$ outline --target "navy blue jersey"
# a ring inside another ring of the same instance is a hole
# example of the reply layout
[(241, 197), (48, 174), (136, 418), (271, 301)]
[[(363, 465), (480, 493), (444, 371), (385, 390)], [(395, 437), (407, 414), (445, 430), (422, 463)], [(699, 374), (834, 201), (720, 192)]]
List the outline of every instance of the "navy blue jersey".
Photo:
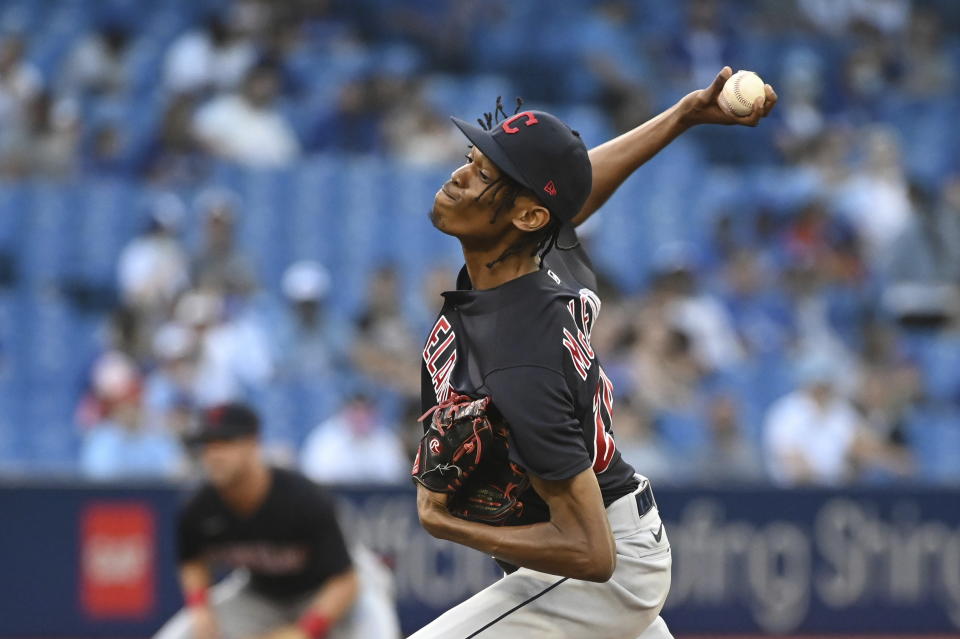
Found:
[[(445, 303), (423, 349), (421, 398), (423, 412), (447, 398), (452, 391), (474, 397), (487, 396), (509, 426), (511, 460), (533, 475), (549, 480), (568, 479), (591, 467), (597, 475), (605, 506), (636, 489), (634, 470), (619, 454), (612, 433), (613, 388), (591, 346), (590, 335), (600, 310), (595, 274), (583, 249), (574, 241), (575, 247), (550, 251), (540, 269), (489, 290), (473, 291), (465, 268), (460, 271), (456, 290), (444, 293)], [(525, 503), (524, 523), (550, 518), (545, 504), (531, 488), (522, 498)]]
[(181, 510), (178, 526), (178, 553), (181, 562), (200, 559), (218, 564), (249, 569), (251, 576), (251, 586), (262, 594), (273, 597), (297, 596), (317, 590), (330, 577), (343, 573), (352, 565), (342, 532), (336, 518), (334, 501), (326, 491), (298, 473), (278, 468), (271, 468), (271, 481), (269, 490), (261, 505), (250, 515), (238, 515), (222, 498), (212, 485), (207, 484), (194, 494)]

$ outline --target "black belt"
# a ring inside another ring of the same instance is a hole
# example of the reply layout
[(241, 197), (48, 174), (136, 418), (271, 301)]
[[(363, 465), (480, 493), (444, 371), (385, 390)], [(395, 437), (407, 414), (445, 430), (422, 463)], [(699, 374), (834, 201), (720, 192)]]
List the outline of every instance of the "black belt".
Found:
[(635, 494), (636, 501), (639, 515), (641, 518), (651, 510), (656, 504), (651, 485), (648, 481), (645, 487)]

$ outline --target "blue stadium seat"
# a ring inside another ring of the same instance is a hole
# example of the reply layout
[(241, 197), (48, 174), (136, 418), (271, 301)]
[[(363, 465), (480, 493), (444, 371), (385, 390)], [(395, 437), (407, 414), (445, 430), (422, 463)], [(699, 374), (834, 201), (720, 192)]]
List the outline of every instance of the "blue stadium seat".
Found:
[(61, 473), (73, 471), (80, 443), (80, 438), (73, 421), (73, 412), (77, 399), (70, 389), (52, 385), (31, 384), (22, 413), (25, 423), (30, 425), (31, 436), (24, 449), (32, 469), (40, 471)]
[(77, 274), (88, 282), (103, 285), (110, 285), (115, 282), (116, 264), (117, 257), (124, 246), (142, 227), (143, 214), (135, 187), (128, 182), (117, 179), (106, 179), (89, 182), (75, 192), (75, 201), (83, 210), (77, 235), (71, 239), (79, 245), (80, 270)]
[(5, 467), (9, 468), (18, 467), (26, 456), (26, 452), (32, 432), (23, 418), (24, 396), (25, 387), (12, 378), (16, 375), (4, 341), (4, 346), (2, 360), (3, 380), (0, 384), (0, 469)]
[(299, 443), (296, 427), (298, 408), (296, 401), (296, 395), (292, 388), (286, 384), (274, 383), (258, 393), (250, 399), (259, 412), (263, 427), (263, 441), (269, 445), (294, 446)]
[(8, 0), (0, 5), (0, 30), (4, 33), (34, 33), (43, 21), (50, 6), (48, 3), (37, 2), (30, 0)]
[(6, 184), (0, 190), (0, 248), (11, 251), (15, 259), (19, 257), (27, 234), (26, 227), (30, 213), (28, 209), (29, 189), (22, 183)]
[(655, 426), (661, 440), (677, 458), (693, 458), (709, 444), (707, 427), (702, 416), (692, 408), (682, 411), (661, 412), (656, 415)]
[(41, 184), (32, 184), (25, 189), (21, 203), (26, 212), (20, 249), (20, 273), (26, 286), (40, 288), (55, 283), (64, 271), (63, 267), (71, 250), (71, 246), (77, 222), (83, 219), (85, 211), (69, 198), (68, 192), (63, 189), (50, 188)]
[(17, 351), (17, 362), (23, 366), (19, 372), (22, 378), (33, 383), (68, 384), (74, 380), (78, 372), (76, 357), (80, 351), (75, 336), (77, 325), (71, 309), (67, 304), (52, 297), (33, 300), (31, 312), (24, 313), (23, 324), (19, 327), (20, 339), (24, 341), (25, 348)]
[(494, 75), (478, 75), (465, 78), (460, 76), (440, 74), (426, 76), (423, 86), (424, 94), (428, 102), (442, 115), (452, 115), (466, 120), (472, 123), (485, 112), (492, 112), (498, 96), (503, 98), (503, 102), (508, 113), (513, 113), (514, 98), (518, 95), (510, 82), (505, 77)]
[(926, 395), (937, 401), (956, 402), (960, 401), (960, 337), (949, 335), (933, 336), (929, 339), (919, 342), (918, 358), (923, 380), (923, 389)]
[(902, 146), (903, 160), (909, 174), (923, 183), (935, 184), (944, 179), (955, 167), (957, 134), (954, 122), (959, 102), (954, 96), (920, 100), (894, 95), (880, 103), (882, 116), (888, 125), (897, 132)]
[[(591, 106), (549, 106), (546, 110), (556, 115), (580, 134), (588, 149), (598, 145), (614, 136), (615, 132), (611, 129), (608, 120), (600, 110)], [(537, 105), (532, 105), (537, 109)], [(512, 113), (512, 109), (508, 112)]]
[(329, 418), (339, 407), (342, 394), (339, 388), (335, 388), (330, 384), (321, 384), (309, 381), (305, 381), (294, 385), (291, 391), (290, 396), (297, 409), (291, 429), (294, 442), (299, 445), (316, 425)]
[(288, 237), (283, 231), (292, 209), (296, 180), (296, 169), (289, 169), (247, 172), (238, 192), (242, 202), (243, 210), (240, 216), (237, 240), (240, 246), (253, 261), (259, 281), (270, 290), (277, 291), (283, 270), (289, 263), (289, 249), (286, 243)]
[(329, 218), (345, 214), (340, 204), (341, 193), (337, 176), (338, 166), (332, 158), (321, 157), (309, 160), (297, 171), (289, 202), (290, 208), (284, 212), (286, 222), (279, 231), (286, 234), (285, 241), (289, 248), (284, 260), (288, 264), (300, 259), (316, 260), (325, 265), (331, 265), (337, 239), (331, 228)]
[(955, 405), (939, 404), (932, 404), (915, 408), (908, 416), (908, 435), (910, 444), (916, 456), (917, 469), (921, 479), (936, 482), (960, 482), (960, 411)]
[(86, 10), (84, 3), (69, 0), (65, 2), (35, 4), (47, 4), (48, 9), (43, 18), (30, 33), (30, 42), (29, 57), (37, 66), (47, 81), (53, 80), (63, 58), (90, 26), (90, 11)]

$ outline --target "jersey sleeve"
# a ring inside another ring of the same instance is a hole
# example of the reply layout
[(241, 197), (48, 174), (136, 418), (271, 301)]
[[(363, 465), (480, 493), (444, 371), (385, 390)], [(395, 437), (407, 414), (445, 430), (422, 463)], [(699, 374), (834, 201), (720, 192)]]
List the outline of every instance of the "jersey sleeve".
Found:
[(538, 477), (549, 480), (562, 480), (575, 476), (592, 465), (575, 412), (574, 400), (562, 374), (545, 367), (520, 366), (493, 372), (487, 376), (486, 382), (493, 404), (508, 423), (511, 441), (510, 456), (512, 461)]
[(199, 494), (182, 506), (179, 514), (177, 524), (177, 556), (180, 563), (192, 561), (201, 557), (204, 551), (202, 539), (199, 533), (199, 521), (200, 515), (198, 505), (200, 496)]
[[(424, 414), (437, 404), (436, 396), (433, 389), (431, 378), (427, 370), (425, 363), (421, 360), (420, 364), (421, 372), (421, 390), (420, 415)], [(423, 431), (426, 432), (427, 424), (423, 423)]]
[(352, 562), (336, 513), (335, 503), (329, 493), (319, 486), (313, 486), (310, 506), (304, 514), (312, 541), (313, 561), (319, 573), (323, 573), (326, 578), (342, 573), (351, 567)]

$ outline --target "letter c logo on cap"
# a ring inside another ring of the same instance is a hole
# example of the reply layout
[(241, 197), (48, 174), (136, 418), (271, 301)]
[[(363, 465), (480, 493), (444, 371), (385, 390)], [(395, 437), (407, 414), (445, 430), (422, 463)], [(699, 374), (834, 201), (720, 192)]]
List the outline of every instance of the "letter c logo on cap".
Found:
[(525, 125), (530, 126), (537, 124), (538, 121), (534, 114), (530, 111), (526, 111), (513, 115), (502, 123), (502, 127), (505, 132), (509, 134), (513, 134), (519, 132), (520, 128), (511, 126), (513, 122), (520, 118), (525, 117), (527, 118)]

